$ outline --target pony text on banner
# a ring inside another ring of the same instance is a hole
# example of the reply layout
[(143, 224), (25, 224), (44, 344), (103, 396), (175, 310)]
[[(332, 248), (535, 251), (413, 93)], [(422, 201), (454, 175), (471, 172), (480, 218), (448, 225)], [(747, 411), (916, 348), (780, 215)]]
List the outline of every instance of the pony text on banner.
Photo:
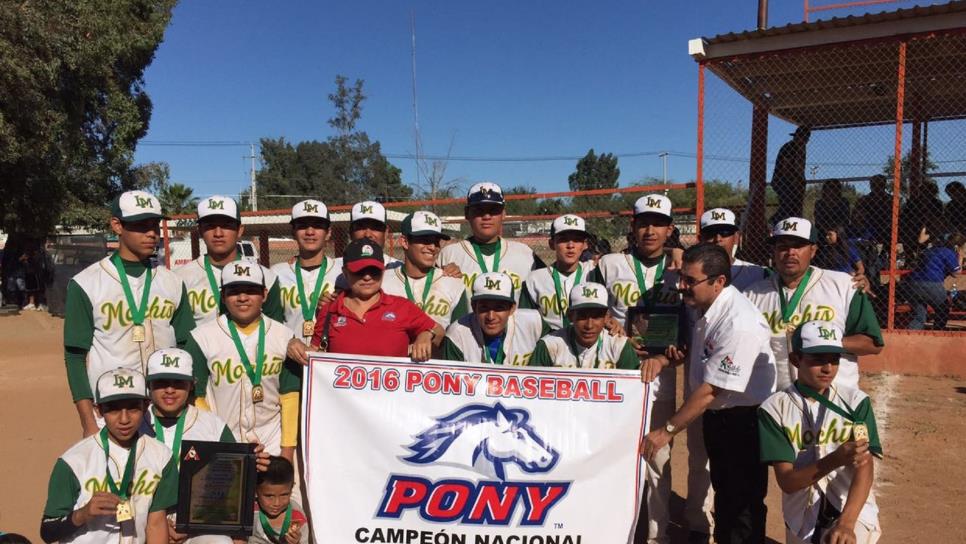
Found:
[(583, 544), (626, 542), (630, 537), (639, 506), (640, 459), (637, 448), (649, 420), (650, 392), (636, 371), (552, 369), (439, 362), (415, 363), (402, 359), (312, 353), (303, 392), (303, 448), (306, 489), (316, 542), (362, 543)]

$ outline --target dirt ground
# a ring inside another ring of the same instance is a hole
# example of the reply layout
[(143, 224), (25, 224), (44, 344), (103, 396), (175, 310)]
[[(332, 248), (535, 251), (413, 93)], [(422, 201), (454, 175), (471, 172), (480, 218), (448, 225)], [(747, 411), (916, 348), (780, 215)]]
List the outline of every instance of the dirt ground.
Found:
[[(862, 387), (872, 396), (886, 457), (876, 468), (876, 492), (884, 535), (881, 542), (962, 542), (966, 533), (966, 495), (962, 492), (966, 469), (960, 449), (966, 446), (966, 382), (957, 379), (901, 376), (892, 374), (863, 375)], [(39, 543), (38, 529), (50, 471), (56, 458), (80, 437), (78, 421), (67, 390), (62, 353), (62, 320), (35, 311), (0, 318), (0, 437), (0, 479), (6, 492), (0, 495), (0, 531), (21, 533)], [(680, 523), (687, 472), (685, 436), (681, 435), (674, 448), (673, 461), (675, 526), (672, 533), (674, 542), (684, 542), (686, 533)], [(768, 536), (776, 542), (784, 541), (778, 490), (773, 482), (768, 499), (769, 515)], [(962, 354), (949, 355), (965, 359)]]

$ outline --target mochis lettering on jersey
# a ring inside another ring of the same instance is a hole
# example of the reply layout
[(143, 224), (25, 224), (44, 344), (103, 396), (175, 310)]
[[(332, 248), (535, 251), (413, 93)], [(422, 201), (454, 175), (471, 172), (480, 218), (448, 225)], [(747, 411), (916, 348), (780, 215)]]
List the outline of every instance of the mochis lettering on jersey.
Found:
[[(301, 308), (301, 303), (299, 299), (297, 285), (287, 286), (280, 285), (280, 296), (283, 307), (287, 309), (296, 309)], [(332, 292), (332, 285), (328, 283), (324, 283), (320, 291), (319, 296), (324, 297)], [(308, 293), (311, 302), (314, 303), (317, 299), (313, 293)], [(321, 278), (317, 281), (323, 281)]]
[(806, 429), (803, 433), (801, 423), (796, 423), (792, 428), (784, 427), (784, 431), (790, 442), (796, 446), (800, 452), (801, 451), (813, 446), (817, 446), (832, 444), (840, 445), (852, 439), (852, 423), (836, 418), (832, 418), (829, 424), (824, 427), (819, 429), (817, 433)]
[(407, 512), (412, 512), (424, 520), (441, 523), (454, 522), (479, 525), (507, 526), (516, 521), (519, 526), (542, 526), (551, 512), (569, 490), (570, 482), (471, 481), (458, 479), (448, 479), (433, 481), (415, 476), (391, 475), (387, 483), (384, 494), (376, 515), (381, 518), (399, 519)]
[[(137, 478), (133, 481), (130, 495), (153, 496), (162, 476), (155, 474), (149, 477), (147, 468), (139, 472)], [(89, 478), (84, 484), (84, 489), (91, 494), (98, 492), (111, 492), (108, 486), (107, 480), (107, 476), (100, 478)], [(120, 486), (121, 482), (115, 481), (115, 485)]]
[[(832, 306), (824, 305), (818, 305), (806, 304), (801, 313), (794, 314), (790, 319), (790, 323), (796, 326), (802, 323), (813, 321), (824, 321), (831, 322), (835, 320), (836, 312)], [(768, 323), (773, 335), (784, 334), (785, 326), (781, 318), (780, 310), (774, 310), (769, 312), (763, 312), (763, 315)]]
[[(239, 382), (245, 374), (245, 370), (243, 365), (229, 358), (222, 361), (214, 360), (211, 364), (211, 373), (213, 380), (213, 384), (217, 386), (221, 385), (223, 381), (231, 385)], [(263, 376), (279, 375), (283, 367), (284, 359), (278, 356), (273, 356), (270, 361), (266, 361), (263, 370)]]
[(207, 288), (199, 289), (187, 289), (188, 300), (194, 314), (206, 314), (216, 309), (216, 303), (213, 293)]
[[(131, 310), (124, 301), (119, 300), (114, 302), (109, 301), (105, 302), (101, 305), (100, 309), (105, 321), (104, 330), (110, 330), (115, 324), (121, 327), (126, 327), (130, 325), (132, 321)], [(153, 296), (146, 312), (146, 319), (170, 321), (173, 317), (173, 313), (175, 309), (174, 302), (166, 299), (162, 300), (159, 296)]]

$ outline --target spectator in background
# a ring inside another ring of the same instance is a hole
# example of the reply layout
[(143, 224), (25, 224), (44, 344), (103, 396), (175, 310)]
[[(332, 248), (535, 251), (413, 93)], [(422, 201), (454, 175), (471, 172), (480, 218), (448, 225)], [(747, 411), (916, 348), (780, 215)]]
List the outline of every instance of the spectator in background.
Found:
[(851, 275), (856, 274), (865, 275), (864, 264), (856, 248), (846, 237), (845, 227), (839, 226), (834, 228), (830, 228), (825, 231), (825, 242), (820, 247), (815, 260), (815, 265), (824, 269), (847, 273)]
[(842, 195), (842, 185), (839, 179), (830, 179), (823, 184), (820, 198), (816, 201), (814, 212), (815, 226), (821, 234), (840, 227), (848, 227), (850, 215), (850, 204)]
[(938, 188), (934, 182), (927, 180), (919, 184), (911, 190), (911, 197), (903, 207), (900, 215), (899, 234), (899, 239), (906, 257), (906, 263), (915, 262), (919, 252), (926, 248), (917, 241), (924, 229), (933, 238), (940, 236), (946, 231), (943, 222), (943, 206), (938, 197)]
[(26, 310), (47, 311), (46, 298), (46, 288), (53, 283), (54, 276), (53, 261), (43, 245), (39, 245), (27, 251), (22, 258), (24, 262), (24, 289), (27, 302), (23, 309)]
[(788, 217), (802, 217), (805, 187), (806, 146), (810, 138), (810, 128), (806, 126), (799, 126), (792, 135), (792, 139), (781, 147), (777, 156), (771, 184), (778, 197), (779, 203), (778, 209), (772, 217), (772, 224), (781, 219)]
[(954, 181), (948, 185), (945, 189), (946, 194), (950, 197), (950, 201), (945, 205), (944, 216), (946, 225), (950, 233), (966, 234), (966, 188), (960, 181)]
[(853, 210), (852, 226), (856, 234), (860, 237), (869, 239), (879, 243), (888, 244), (891, 240), (892, 195), (886, 191), (887, 181), (885, 175), (880, 174), (870, 177), (870, 193), (859, 198)]
[(916, 267), (905, 279), (907, 299), (912, 306), (912, 319), (907, 328), (914, 330), (924, 329), (927, 315), (927, 304), (934, 309), (933, 328), (939, 330), (945, 329), (948, 318), (950, 306), (944, 284), (945, 277), (957, 274), (961, 269), (961, 264), (966, 255), (966, 235), (955, 233), (945, 243), (931, 247), (923, 252)]

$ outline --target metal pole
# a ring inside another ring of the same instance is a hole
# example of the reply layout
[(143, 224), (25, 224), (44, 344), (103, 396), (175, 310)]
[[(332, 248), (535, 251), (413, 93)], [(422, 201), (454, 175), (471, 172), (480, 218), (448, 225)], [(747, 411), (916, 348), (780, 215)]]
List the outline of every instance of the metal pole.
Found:
[(659, 157), (661, 157), (663, 162), (663, 184), (665, 185), (664, 194), (666, 197), (669, 191), (666, 187), (668, 183), (668, 152), (659, 153)]
[(251, 203), (252, 211), (258, 211), (257, 200), (256, 175), (256, 169), (255, 158), (256, 160), (254, 143), (250, 143), (250, 151), (251, 167), (250, 171), (251, 193)]
[(703, 162), (704, 130), (705, 79), (705, 64), (700, 62), (698, 76), (698, 93), (697, 116), (698, 123), (697, 130), (696, 171), (696, 208), (695, 212), (696, 216), (696, 234), (700, 237), (700, 218), (704, 211), (705, 206), (704, 199)]
[(768, 0), (759, 0), (758, 5), (758, 24), (757, 26), (758, 30), (763, 30), (767, 28)]
[(904, 118), (905, 78), (905, 71), (907, 42), (903, 41), (899, 43), (897, 81), (896, 106), (895, 145), (893, 171), (893, 196), (891, 226), (890, 260), (889, 279), (887, 325), (887, 330), (893, 330), (895, 326), (895, 305), (897, 270), (898, 223), (900, 208), (902, 135)]

